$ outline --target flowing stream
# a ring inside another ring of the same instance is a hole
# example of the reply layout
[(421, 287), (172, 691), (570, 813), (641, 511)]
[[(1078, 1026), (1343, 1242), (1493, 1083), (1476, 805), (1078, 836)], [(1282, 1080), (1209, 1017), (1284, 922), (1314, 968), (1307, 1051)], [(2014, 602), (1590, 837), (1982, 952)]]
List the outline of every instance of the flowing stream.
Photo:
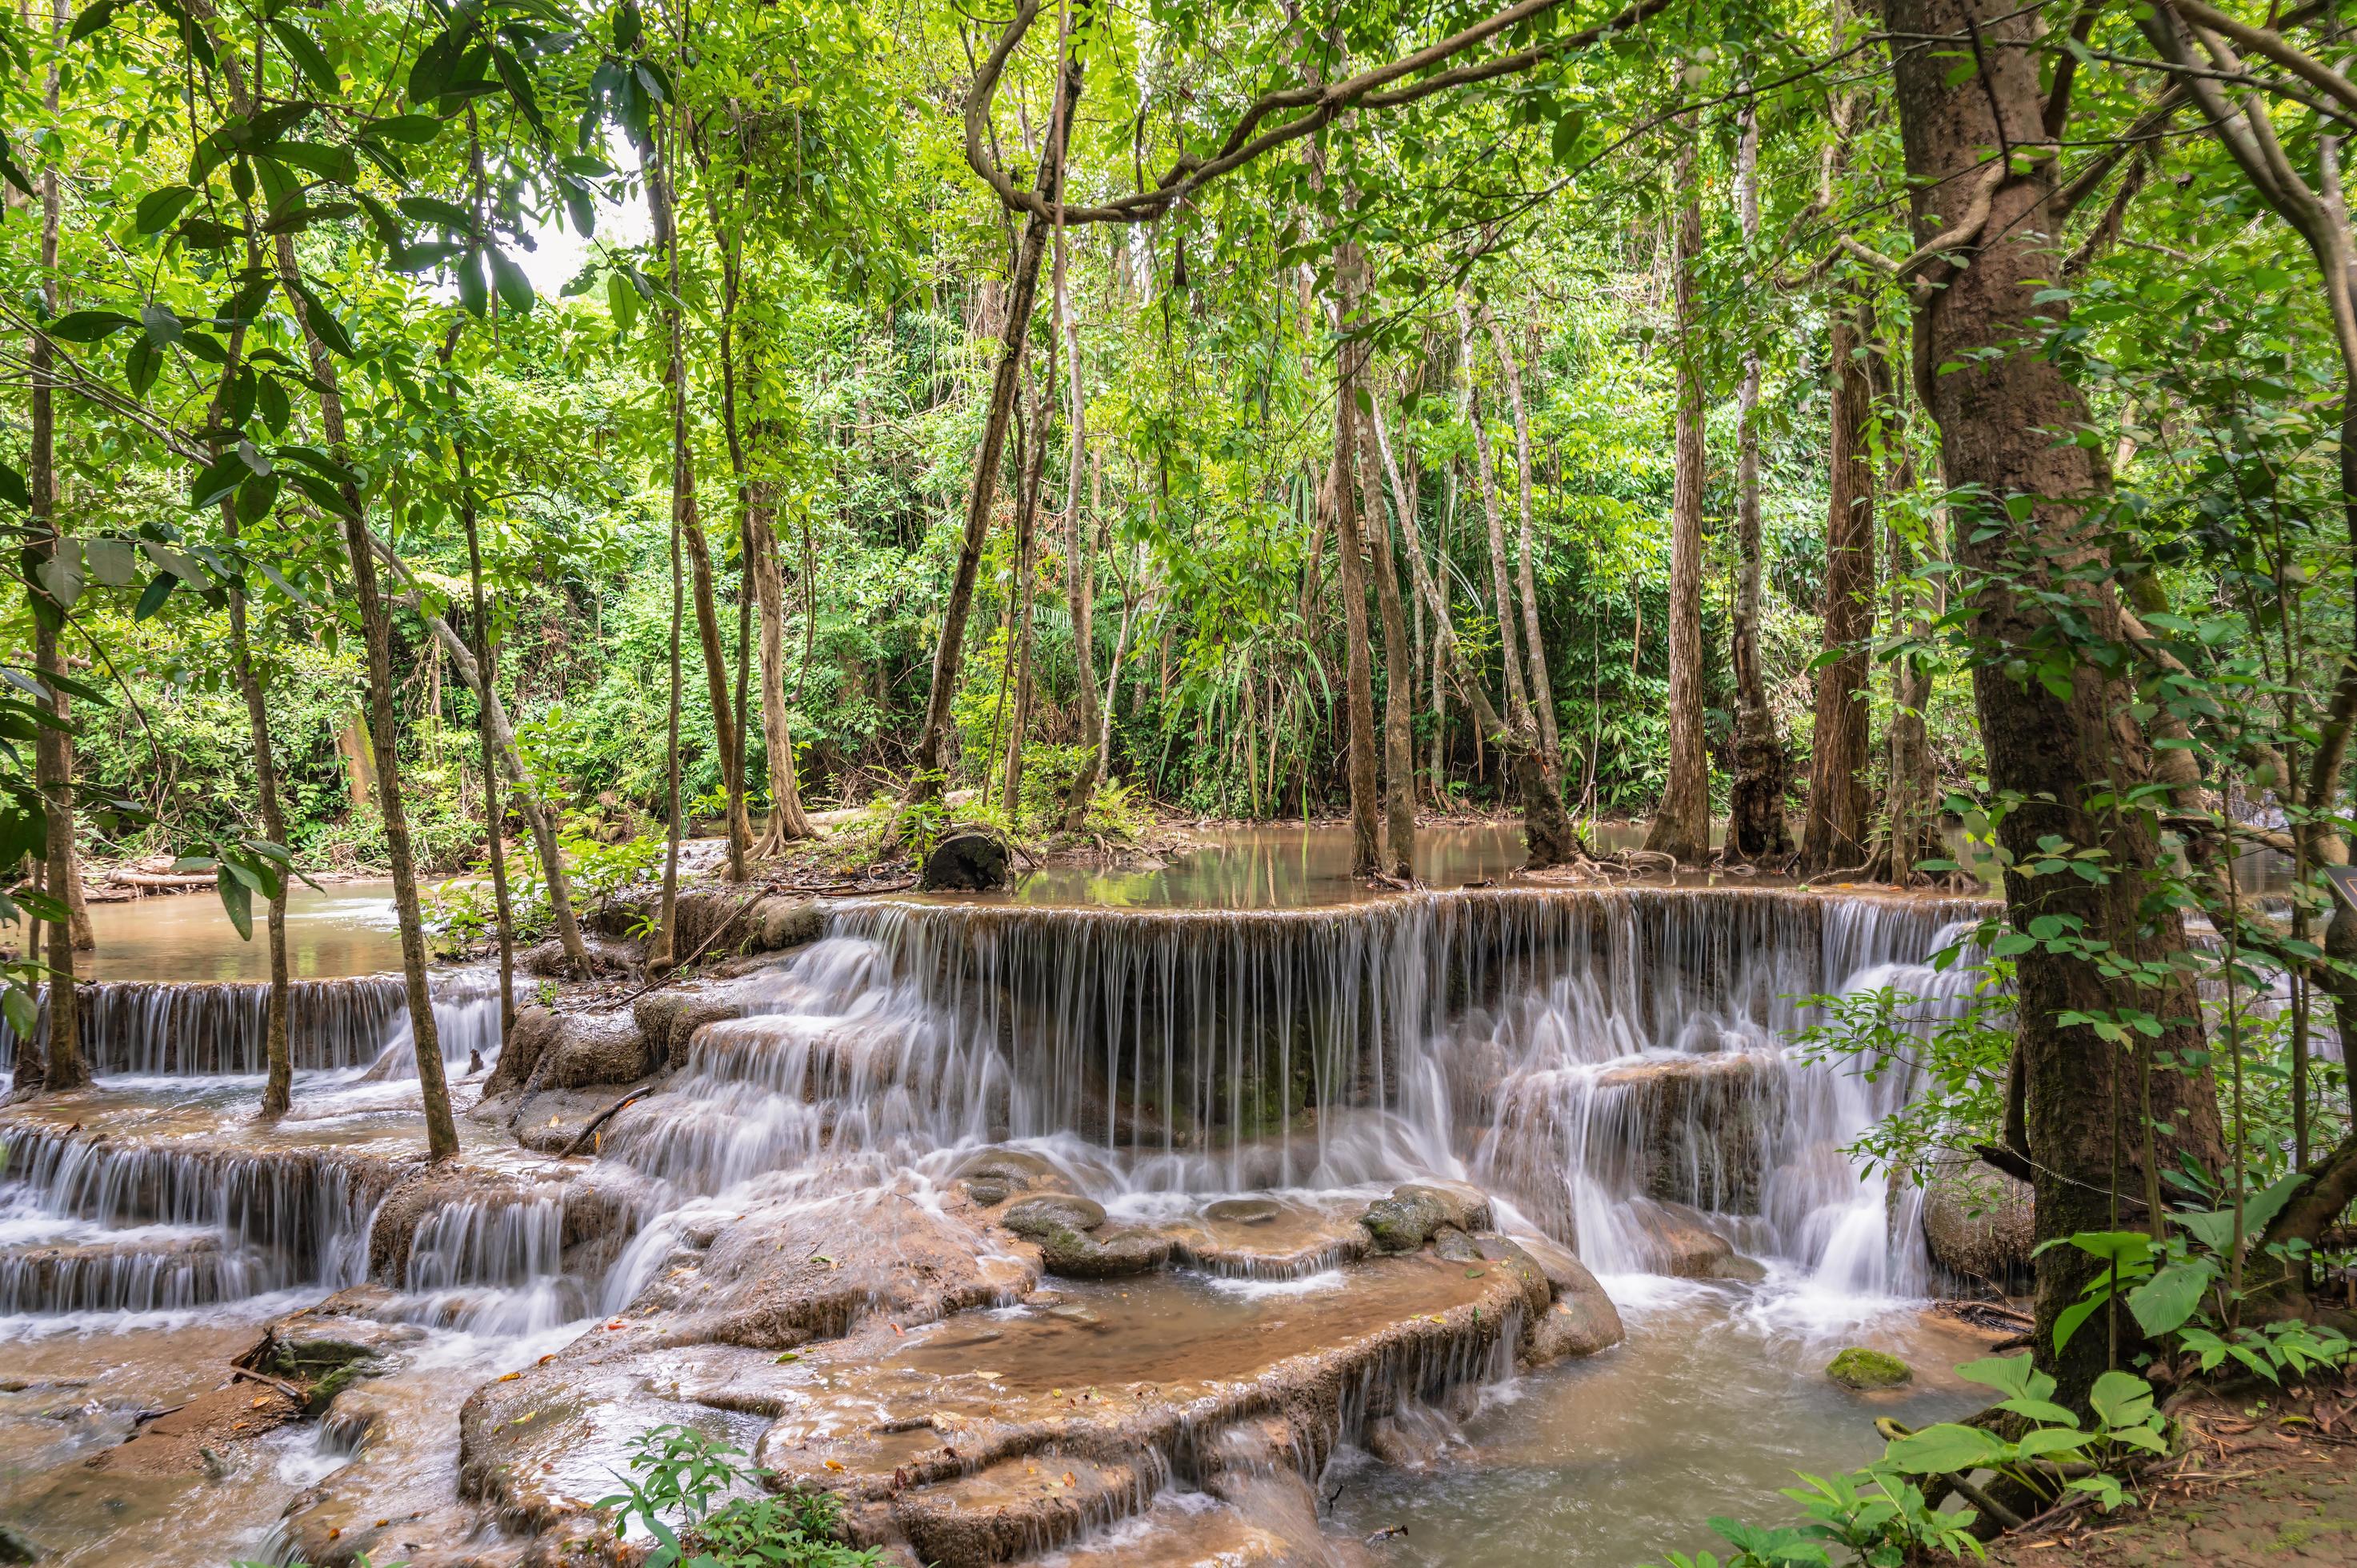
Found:
[[(258, 986), (147, 983), (111, 960), (89, 1026), (99, 1089), (0, 1124), (0, 1516), (72, 1562), (183, 1563), (192, 1523), (230, 1557), (285, 1552), (278, 1512), (323, 1493), (451, 1507), (458, 1402), (647, 1297), (683, 1242), (756, 1208), (899, 1193), (935, 1206), (980, 1152), (1015, 1150), (1124, 1221), (1198, 1228), (1165, 1285), (1086, 1300), (1105, 1380), (1219, 1362), (1223, 1345), (1330, 1332), (1359, 1210), (1404, 1179), (1442, 1178), (1484, 1188), (1502, 1230), (1576, 1251), (1623, 1309), (1625, 1345), (1522, 1378), (1469, 1363), (1396, 1418), (1384, 1464), (1344, 1440), (1318, 1479), (1332, 1545), (1401, 1523), (1372, 1562), (1624, 1564), (1701, 1543), (1709, 1513), (1776, 1514), (1789, 1470), (1842, 1466), (1871, 1453), (1873, 1414), (1934, 1420), (1975, 1404), (1944, 1369), (1976, 1352), (1920, 1313), (1931, 1287), (1914, 1193), (1861, 1178), (1843, 1147), (1912, 1092), (1903, 1069), (1873, 1081), (1790, 1055), (1811, 993), (1889, 985), (1949, 1005), (1972, 975), (1929, 966), (1980, 914), (1973, 902), (1715, 886), (1569, 889), (1515, 885), (1510, 833), (1432, 834), (1429, 892), (1369, 897), (1347, 882), (1332, 832), (1258, 830), (1157, 872), (1042, 875), (1004, 899), (883, 899), (832, 907), (821, 939), (736, 985), (745, 1015), (703, 1026), (665, 1087), (619, 1115), (576, 1187), (550, 1187), (504, 1128), (461, 1115), (468, 1166), (499, 1181), (425, 1212), (390, 1278), (370, 1262), (382, 1199), (419, 1141), (399, 988), (380, 976), (314, 981), (297, 997), (296, 1113), (259, 1128)], [(380, 1293), (373, 1315), (408, 1335), (398, 1374), (366, 1384), (367, 1441), (339, 1417), (283, 1428), (210, 1483), (84, 1470), (144, 1417), (216, 1381), (221, 1355), (274, 1316), (352, 1286)], [(1211, 1508), (1174, 1472), (1150, 1503), (1115, 1507), (1076, 1559), (1191, 1561)], [(462, 1112), (479, 1097), (498, 1048), (497, 1001), (476, 971), (437, 977), (436, 1007)], [(1898, 1349), (1920, 1373), (1905, 1397), (1866, 1406), (1823, 1379), (1823, 1362), (1849, 1342)], [(579, 1192), (628, 1193), (629, 1224), (602, 1251), (572, 1245)], [(1221, 1203), (1275, 1197), (1286, 1218), (1242, 1254), (1221, 1242)], [(1668, 1277), (1728, 1247), (1766, 1265), (1755, 1283)], [(173, 974), (225, 972), (175, 928)], [(574, 1456), (587, 1488), (619, 1458), (612, 1446)], [(1039, 1319), (1047, 1367), (1071, 1358)]]

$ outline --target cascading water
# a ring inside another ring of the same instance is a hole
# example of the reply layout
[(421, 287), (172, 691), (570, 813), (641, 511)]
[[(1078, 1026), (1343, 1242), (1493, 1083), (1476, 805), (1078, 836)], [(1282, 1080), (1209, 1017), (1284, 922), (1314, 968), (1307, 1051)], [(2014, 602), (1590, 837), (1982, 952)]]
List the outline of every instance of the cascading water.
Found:
[[(102, 1075), (162, 1076), (258, 1076), (267, 1071), (268, 983), (257, 982), (96, 982), (78, 985), (82, 1050), (93, 1071)], [(296, 1070), (349, 1070), (389, 1060), (392, 1047), (410, 1051), (403, 979), (396, 974), (290, 983), (288, 989), (288, 1053)], [(498, 1041), (497, 993), (479, 971), (435, 976), (432, 989), (442, 1053), (448, 1059), (464, 1061), (473, 1050), (496, 1055)], [(17, 1040), (12, 1027), (0, 1022), (0, 1069), (13, 1062)], [(48, 1026), (47, 987), (42, 987), (38, 1037), (46, 1041)]]
[(705, 1026), (672, 1091), (626, 1112), (604, 1148), (689, 1201), (770, 1176), (830, 1189), (884, 1184), (903, 1169), (942, 1178), (964, 1150), (1008, 1141), (1036, 1144), (1103, 1199), (1150, 1205), (1152, 1194), (1356, 1187), (1427, 1175), (1473, 1180), (1509, 1200), (1523, 1220), (1609, 1273), (1660, 1267), (1662, 1202), (1689, 1205), (1739, 1244), (1821, 1275), (1829, 1287), (1876, 1294), (1921, 1294), (1926, 1275), (1909, 1207), (1859, 1178), (1842, 1148), (1913, 1092), (1903, 1069), (1869, 1082), (1844, 1066), (1797, 1064), (1785, 1051), (1810, 994), (1885, 985), (1932, 999), (1961, 995), (1971, 972), (1933, 972), (1925, 961), (1975, 906), (1950, 901), (1811, 898), (1768, 891), (1433, 893), (1339, 910), (1247, 914), (871, 904), (837, 910), (826, 938), (789, 964), (748, 1017)]

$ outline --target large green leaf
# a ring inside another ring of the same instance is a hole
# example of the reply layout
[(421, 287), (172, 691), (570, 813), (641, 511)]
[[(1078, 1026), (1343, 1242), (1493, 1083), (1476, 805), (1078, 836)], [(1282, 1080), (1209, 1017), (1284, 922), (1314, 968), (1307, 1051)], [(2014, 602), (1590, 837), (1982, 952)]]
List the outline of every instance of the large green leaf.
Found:
[(2010, 1455), (2009, 1446), (1986, 1430), (1952, 1423), (1937, 1423), (1889, 1445), (1881, 1464), (1904, 1474), (1931, 1475), (1964, 1472), (2004, 1462)]
[(318, 91), (331, 97), (341, 93), (342, 82), (321, 46), (292, 23), (282, 18), (274, 18), (269, 25), (270, 30), (307, 81)]
[(2152, 1387), (2141, 1377), (2116, 1369), (2104, 1372), (2093, 1384), (2089, 1396), (2091, 1407), (2107, 1427), (2121, 1428), (2139, 1425), (2153, 1414), (2154, 1403)]
[(2140, 1327), (2147, 1336), (2157, 1337), (2176, 1331), (2192, 1317), (2218, 1271), (2206, 1260), (2194, 1260), (2167, 1267), (2127, 1294), (2127, 1303)]

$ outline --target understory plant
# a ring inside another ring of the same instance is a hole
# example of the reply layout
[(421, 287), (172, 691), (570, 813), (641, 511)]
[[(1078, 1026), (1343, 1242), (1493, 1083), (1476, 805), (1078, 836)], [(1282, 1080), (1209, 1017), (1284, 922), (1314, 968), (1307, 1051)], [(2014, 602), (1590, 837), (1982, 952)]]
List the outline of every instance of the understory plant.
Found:
[(881, 1560), (877, 1550), (845, 1547), (838, 1539), (839, 1506), (833, 1494), (818, 1489), (758, 1490), (768, 1476), (748, 1464), (744, 1451), (686, 1424), (668, 1424), (647, 1430), (630, 1442), (627, 1476), (617, 1476), (623, 1490), (598, 1501), (597, 1508), (611, 1510), (618, 1540), (638, 1526), (657, 1542), (645, 1560), (645, 1568), (866, 1568)]
[[(2167, 1451), (2167, 1425), (2146, 1380), (2125, 1371), (2107, 1371), (2093, 1385), (2087, 1419), (2053, 1400), (2057, 1384), (2025, 1355), (1987, 1359), (1958, 1366), (1957, 1375), (2005, 1395), (1993, 1406), (2028, 1423), (2014, 1440), (1978, 1425), (1943, 1422), (1912, 1432), (1888, 1422), (1878, 1424), (1889, 1439), (1883, 1456), (1853, 1473), (1828, 1477), (1798, 1473), (1802, 1485), (1781, 1492), (1800, 1506), (1804, 1518), (1796, 1524), (1765, 1528), (1718, 1516), (1707, 1523), (1734, 1551), (1724, 1560), (1712, 1552), (1666, 1553), (1667, 1568), (1793, 1568), (1854, 1561), (1873, 1568), (1894, 1568), (1926, 1552), (1978, 1558), (1984, 1553), (1972, 1530), (1986, 1507), (2008, 1524), (2020, 1522), (1987, 1496), (1977, 1477), (2002, 1477), (2050, 1506), (2074, 1493), (2087, 1493), (2107, 1513), (2124, 1499), (2129, 1484), (2123, 1472), (2133, 1455)], [(1932, 1477), (1946, 1477), (1949, 1490), (1966, 1503), (1953, 1509), (1935, 1505), (1922, 1487)]]

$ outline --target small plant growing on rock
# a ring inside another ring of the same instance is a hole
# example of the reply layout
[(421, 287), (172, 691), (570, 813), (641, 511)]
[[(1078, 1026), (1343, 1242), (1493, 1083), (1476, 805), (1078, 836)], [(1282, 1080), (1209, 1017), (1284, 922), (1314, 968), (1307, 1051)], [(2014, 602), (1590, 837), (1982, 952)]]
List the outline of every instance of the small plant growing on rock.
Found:
[(824, 1491), (794, 1489), (780, 1494), (747, 1491), (765, 1478), (739, 1448), (683, 1423), (653, 1427), (632, 1441), (622, 1491), (599, 1500), (597, 1508), (614, 1510), (617, 1538), (628, 1534), (634, 1520), (658, 1543), (645, 1560), (645, 1568), (868, 1568), (881, 1560), (876, 1550), (854, 1550), (838, 1541), (838, 1499)]

